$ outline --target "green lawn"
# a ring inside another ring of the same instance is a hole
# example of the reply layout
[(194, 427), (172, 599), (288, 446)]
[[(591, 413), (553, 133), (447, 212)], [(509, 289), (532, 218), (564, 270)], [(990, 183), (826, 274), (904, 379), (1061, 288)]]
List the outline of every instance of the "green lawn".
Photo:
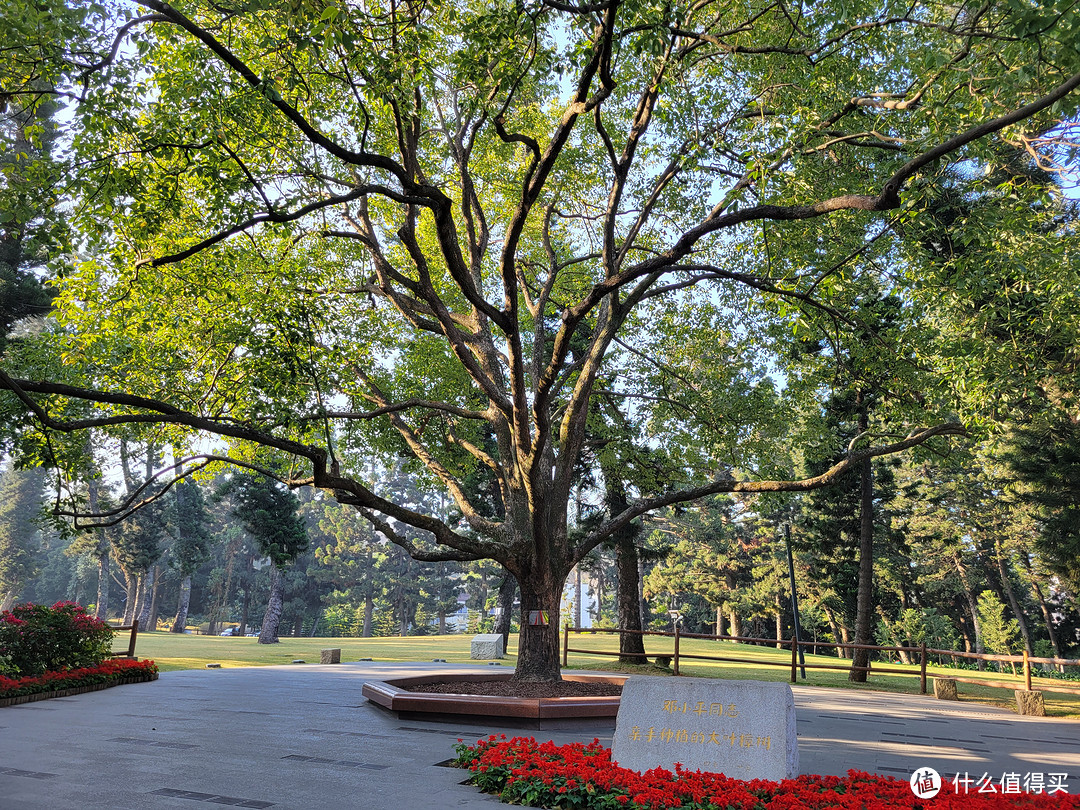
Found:
[[(162, 671), (201, 668), (212, 662), (227, 667), (289, 664), (296, 659), (317, 664), (321, 648), (341, 647), (343, 662), (369, 658), (378, 661), (428, 661), (445, 658), (448, 663), (470, 663), (470, 635), (372, 638), (284, 638), (276, 645), (259, 645), (256, 638), (174, 634), (158, 631), (138, 633), (136, 654), (142, 659), (154, 659)], [(788, 681), (790, 673), (790, 651), (742, 644), (683, 638), (680, 645), (680, 671), (683, 676)], [(912, 675), (871, 674), (868, 684), (849, 683), (846, 670), (807, 669), (804, 684), (837, 688), (917, 694), (919, 689), (918, 667), (890, 663), (889, 668), (907, 669)], [(663, 675), (667, 672), (653, 667), (620, 666), (611, 656), (569, 653), (570, 669), (598, 669)], [(1013, 696), (1008, 689), (970, 684), (958, 684), (962, 701), (1009, 707), (1013, 707)], [(1080, 696), (1046, 692), (1045, 699), (1048, 716), (1080, 718)], [(610, 634), (571, 635), (570, 648), (617, 652), (617, 637)], [(1012, 680), (1011, 676), (995, 672), (957, 671), (942, 667), (930, 667), (927, 674), (954, 675), (991, 680)], [(651, 655), (672, 653), (672, 638), (646, 637), (646, 651)], [(806, 654), (806, 664), (842, 664), (836, 657)], [(728, 662), (696, 661), (682, 655), (711, 655), (740, 660)], [(504, 666), (513, 667), (516, 663), (516, 636), (512, 636)], [(126, 642), (126, 634), (119, 634), (114, 646), (118, 649)], [(1045, 689), (1053, 685), (1044, 681), (1038, 685)]]
[[(162, 671), (203, 668), (209, 663), (220, 663), (222, 667), (256, 666), (288, 664), (297, 659), (318, 664), (322, 648), (341, 648), (342, 661), (354, 661), (364, 657), (378, 661), (428, 661), (439, 658), (451, 663), (470, 663), (470, 635), (371, 638), (282, 638), (279, 644), (259, 645), (256, 638), (177, 634), (160, 631), (138, 633), (136, 654), (140, 659), (153, 659)], [(503, 663), (510, 668), (516, 664), (515, 641), (512, 635), (510, 652)], [(126, 641), (126, 633), (120, 633), (113, 645), (119, 650)]]

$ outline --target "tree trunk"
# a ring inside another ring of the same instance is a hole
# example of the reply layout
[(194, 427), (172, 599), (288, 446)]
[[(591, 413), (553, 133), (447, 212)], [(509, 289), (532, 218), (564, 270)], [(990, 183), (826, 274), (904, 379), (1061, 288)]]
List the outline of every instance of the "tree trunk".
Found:
[(250, 600), (250, 587), (244, 587), (243, 591), (242, 610), (239, 628), (240, 635), (246, 634), (249, 620)]
[(172, 632), (177, 633), (183, 633), (186, 626), (190, 603), (191, 589), (191, 576), (189, 575), (184, 577), (181, 583), (177, 612), (173, 623)]
[[(548, 682), (561, 680), (560, 660), (560, 604), (564, 581), (551, 577), (548, 572), (541, 572), (540, 576), (529, 577), (517, 576), (521, 593), (521, 627), (518, 646), (518, 661), (513, 679), (526, 682)], [(541, 621), (546, 620), (546, 624), (533, 624), (532, 620)], [(533, 616), (539, 610), (544, 616)]]
[(149, 630), (156, 629), (150, 625), (150, 621), (152, 609), (153, 596), (156, 586), (157, 569), (154, 565), (144, 576), (143, 594), (140, 604), (140, 609), (138, 615), (140, 627)]
[(728, 622), (730, 630), (730, 635), (737, 637), (741, 637), (743, 634), (743, 630), (741, 620), (735, 608), (733, 607), (729, 607), (728, 618)]
[(512, 621), (513, 602), (517, 589), (517, 582), (513, 575), (507, 571), (499, 587), (497, 594), (497, 602), (498, 608), (494, 632), (503, 635), (503, 650), (507, 649)]
[(278, 643), (278, 629), (283, 608), (284, 577), (276, 565), (270, 565), (270, 594), (266, 611), (262, 624), (262, 628), (257, 643), (264, 644)]
[[(985, 651), (977, 609), (977, 602), (971, 588), (967, 572), (960, 559), (959, 555), (954, 555), (954, 562), (960, 577), (967, 606), (971, 617), (975, 640), (975, 653), (984, 655)], [(979, 671), (985, 671), (985, 660), (979, 659), (976, 664)]]
[(724, 620), (723, 605), (717, 605), (715, 611), (715, 635), (720, 636), (724, 635)]
[(103, 621), (107, 619), (109, 596), (109, 589), (110, 585), (109, 578), (109, 565), (110, 557), (108, 549), (105, 549), (104, 553), (98, 557), (98, 575), (97, 598), (95, 616)]
[[(846, 645), (851, 643), (850, 629), (845, 622), (841, 622), (839, 626), (841, 639), (841, 642)], [(846, 648), (842, 650), (842, 656), (846, 659), (852, 658), (852, 651)]]
[(1037, 582), (1033, 581), (1033, 590), (1039, 604), (1047, 630), (1049, 639), (1054, 652), (1054, 656), (1058, 658), (1064, 657), (1053, 622), (1052, 615), (1045, 600), (1040, 586)]
[[(109, 566), (110, 550), (105, 529), (100, 529), (97, 538), (96, 555), (98, 562), (98, 580), (95, 613), (96, 619), (107, 620), (109, 588)], [(88, 484), (89, 507), (92, 514), (97, 514), (99, 510), (99, 496), (98, 481), (91, 475)], [(89, 433), (87, 437), (89, 443)]]
[(125, 607), (122, 622), (123, 625), (130, 625), (135, 617), (136, 603), (138, 599), (139, 583), (139, 579), (124, 570), (126, 589), (126, 594)]
[(15, 591), (10, 591), (5, 594), (0, 604), (0, 612), (7, 612), (11, 610), (15, 600)]
[(370, 638), (372, 633), (373, 609), (374, 607), (373, 596), (370, 590), (365, 596), (363, 617), (362, 634), (362, 638)]
[(578, 628), (582, 627), (582, 594), (583, 590), (580, 564), (574, 566), (574, 589), (573, 612), (573, 626)]
[(775, 618), (775, 636), (777, 649), (783, 649), (783, 608), (781, 595), (778, 591), (774, 596)]
[[(871, 641), (873, 610), (872, 600), (873, 578), (873, 478), (872, 461), (868, 458), (862, 462), (860, 479), (860, 522), (859, 567), (857, 601), (855, 643), (861, 645), (869, 645)], [(864, 668), (869, 666), (870, 649), (854, 649), (848, 681), (861, 683), (867, 681), (867, 672)], [(864, 411), (859, 420), (860, 432), (868, 430), (868, 420)]]
[(622, 537), (615, 542), (616, 590), (617, 624), (620, 629), (634, 632), (619, 634), (620, 663), (647, 664), (642, 634), (642, 626), (641, 603), (639, 598), (640, 572), (638, 551), (632, 537)]
[(1029, 656), (1034, 654), (1028, 626), (1026, 618), (1020, 606), (1009, 578), (1007, 569), (999, 540), (995, 536), (995, 549), (997, 561), (997, 567), (1003, 588), (1013, 614), (1016, 619), (1024, 644), (1025, 649)]

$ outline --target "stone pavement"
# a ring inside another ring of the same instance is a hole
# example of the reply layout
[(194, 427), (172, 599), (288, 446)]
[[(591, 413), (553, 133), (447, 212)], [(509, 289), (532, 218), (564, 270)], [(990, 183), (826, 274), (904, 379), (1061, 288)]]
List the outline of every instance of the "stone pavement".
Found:
[[(583, 725), (575, 730), (534, 731), (399, 719), (365, 700), (360, 693), (363, 681), (419, 671), (488, 671), (486, 666), (362, 662), (336, 665), (303, 665), (166, 672), (158, 681), (0, 709), (0, 810), (82, 810), (132, 808), (192, 810), (214, 806), (307, 810), (326, 807), (374, 810), (487, 809), (501, 807), (498, 801), (461, 784), (466, 773), (439, 765), (453, 756), (457, 738), (469, 740), (494, 732), (529, 735), (562, 743), (597, 738), (610, 745), (612, 725)], [(1026, 717), (979, 705), (947, 703), (924, 697), (794, 686), (802, 773), (844, 774), (850, 767), (907, 779), (914, 768), (930, 765), (950, 780), (955, 772), (998, 779), (1005, 773), (1066, 773), (1069, 792), (1080, 793), (1080, 722)]]

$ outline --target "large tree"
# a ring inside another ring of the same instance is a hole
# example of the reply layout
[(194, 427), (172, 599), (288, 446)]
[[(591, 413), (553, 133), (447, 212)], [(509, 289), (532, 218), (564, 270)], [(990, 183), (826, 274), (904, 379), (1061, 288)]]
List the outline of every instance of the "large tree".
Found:
[[(568, 533), (568, 507), (598, 380), (658, 328), (667, 305), (702, 290), (729, 322), (705, 363), (724, 363), (750, 323), (824, 312), (839, 331), (854, 328), (850, 261), (885, 249), (897, 220), (917, 215), (923, 181), (945, 166), (986, 159), (996, 138), (1046, 134), (1060, 115), (1073, 115), (1080, 78), (1076, 12), (1069, 4), (998, 1), (937, 5), (862, 1), (801, 6), (783, 2), (650, 4), (626, 0), (388, 3), (136, 1), (142, 12), (47, 0), (11, 23), (2, 92), (34, 98), (33, 76), (43, 75), (72, 102), (71, 209), (93, 258), (70, 267), (62, 281), (57, 328), (47, 346), (6, 359), (0, 382), (38, 430), (52, 433), (129, 423), (145, 431), (222, 436), (230, 459), (280, 473), (289, 486), (315, 486), (358, 508), (386, 537), (420, 560), (496, 559), (519, 580), (523, 611), (545, 610), (548, 625), (523, 622), (517, 677), (558, 678), (558, 604), (567, 572), (588, 552), (648, 511), (717, 493), (813, 489), (872, 458), (963, 430), (930, 410), (854, 447), (838, 464), (802, 480), (759, 480), (744, 459), (720, 459), (717, 480), (634, 499), (580, 537)], [(462, 519), (452, 522), (379, 494), (362, 473), (362, 456), (371, 452), (407, 455), (454, 499)], [(461, 481), (479, 464), (497, 481), (498, 510), (479, 505)], [(627, 419), (644, 419), (644, 399), (625, 399)], [(682, 383), (657, 371), (657, 398)], [(895, 336), (883, 333), (869, 344), (888, 356)], [(731, 424), (732, 448), (749, 427)]]

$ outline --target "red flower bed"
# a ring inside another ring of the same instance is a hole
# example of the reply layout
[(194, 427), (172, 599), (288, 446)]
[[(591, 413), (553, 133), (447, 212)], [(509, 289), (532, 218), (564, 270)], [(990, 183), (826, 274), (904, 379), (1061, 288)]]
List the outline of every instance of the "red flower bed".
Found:
[(152, 680), (157, 677), (158, 669), (154, 661), (136, 661), (128, 659), (117, 659), (104, 662), (95, 666), (48, 672), (42, 674), (12, 678), (0, 676), (0, 699), (18, 697), (28, 695), (131, 680)]
[(547, 808), (585, 808), (589, 810), (661, 810), (669, 807), (690, 810), (820, 810), (893, 810), (898, 807), (913, 810), (992, 810), (999, 808), (1080, 808), (1080, 796), (1062, 792), (997, 795), (957, 792), (946, 782), (935, 799), (917, 799), (907, 781), (851, 770), (846, 777), (808, 775), (778, 782), (762, 780), (741, 781), (718, 774), (684, 770), (677, 764), (675, 773), (659, 768), (641, 774), (614, 765), (610, 750), (597, 742), (559, 746), (551, 742), (539, 744), (532, 738), (507, 738), (492, 736), (473, 745), (458, 743), (455, 765), (472, 770), (471, 781), (486, 792), (498, 794), (504, 802)]

